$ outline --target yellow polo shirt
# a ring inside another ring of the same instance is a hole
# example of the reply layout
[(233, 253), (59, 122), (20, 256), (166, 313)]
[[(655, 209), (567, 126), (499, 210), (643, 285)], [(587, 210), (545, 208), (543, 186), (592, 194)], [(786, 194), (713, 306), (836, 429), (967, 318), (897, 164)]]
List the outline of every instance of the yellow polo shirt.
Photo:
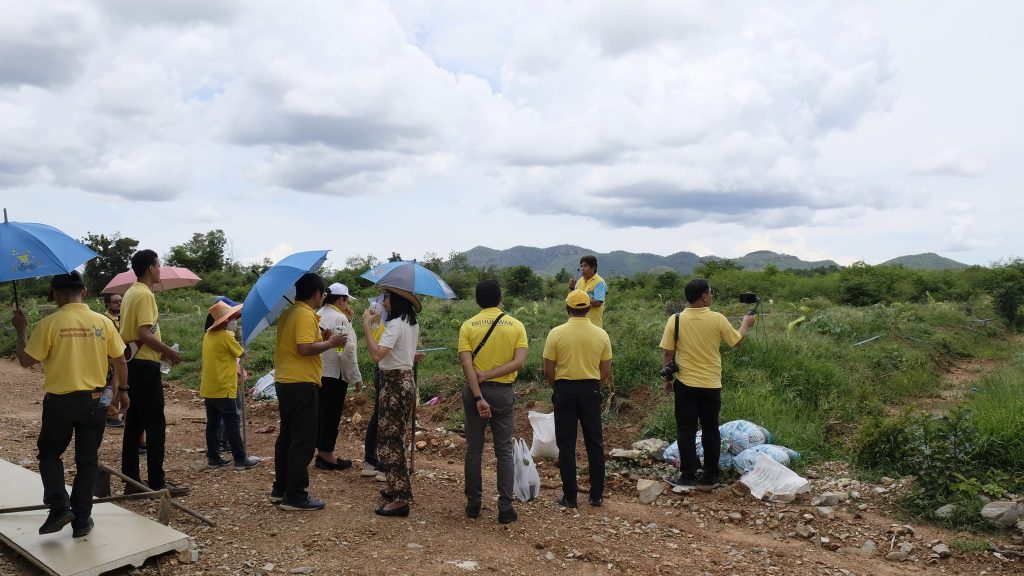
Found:
[(44, 371), (44, 391), (54, 394), (65, 394), (70, 392), (100, 389), (105, 386), (108, 369), (108, 358), (118, 358), (124, 354), (124, 343), (110, 319), (103, 315), (92, 311), (85, 303), (70, 303), (62, 306), (54, 313), (40, 320), (30, 337), (25, 351), (42, 364)]
[(612, 359), (612, 351), (609, 336), (605, 331), (594, 324), (586, 317), (570, 317), (567, 322), (550, 330), (545, 343), (543, 354), (543, 359), (555, 361), (555, 380), (577, 380), (600, 379), (600, 362)]
[(146, 325), (152, 326), (151, 332), (162, 342), (159, 324), (159, 314), (154, 295), (150, 287), (142, 283), (136, 282), (125, 293), (122, 300), (120, 334), (123, 341), (127, 343), (139, 341), (140, 347), (133, 359), (161, 362), (161, 354), (149, 346), (142, 344), (138, 337), (138, 327)]
[(675, 375), (676, 379), (688, 386), (700, 388), (721, 388), (721, 358), (720, 345), (723, 341), (730, 346), (735, 346), (743, 336), (731, 324), (725, 316), (706, 307), (699, 308), (687, 308), (680, 314), (678, 341), (674, 343), (675, 323), (674, 316), (669, 317), (664, 330), (660, 345), (663, 350), (675, 350), (674, 359), (680, 369)]
[(275, 381), (279, 383), (313, 383), (319, 386), (322, 375), (322, 359), (320, 355), (303, 356), (298, 353), (297, 345), (322, 341), (319, 325), (319, 317), (309, 305), (300, 301), (289, 306), (282, 312), (278, 321), (278, 325), (274, 357), (275, 365)]
[[(486, 371), (496, 368), (512, 360), (516, 349), (528, 349), (528, 341), (524, 325), (518, 320), (506, 314), (501, 319), (478, 354), (474, 357), (473, 365), (477, 370)], [(485, 309), (462, 324), (459, 333), (458, 353), (474, 351), (501, 312), (497, 306)], [(495, 378), (490, 381), (508, 384), (514, 383), (518, 372), (512, 372), (506, 375)]]
[(224, 329), (217, 329), (205, 333), (203, 339), (200, 396), (204, 398), (236, 398), (237, 394), (238, 370), (237, 360), (243, 355), (243, 348), (237, 341), (232, 332)]
[(120, 330), (120, 316), (114, 315), (109, 312), (110, 311), (105, 311), (104, 314), (106, 316), (112, 321), (116, 329)]
[(607, 304), (607, 284), (601, 276), (595, 273), (588, 281), (581, 276), (576, 283), (576, 289), (585, 291), (591, 299), (602, 301), (602, 306), (596, 308), (592, 307), (587, 313), (586, 317), (599, 328), (603, 328), (603, 312)]

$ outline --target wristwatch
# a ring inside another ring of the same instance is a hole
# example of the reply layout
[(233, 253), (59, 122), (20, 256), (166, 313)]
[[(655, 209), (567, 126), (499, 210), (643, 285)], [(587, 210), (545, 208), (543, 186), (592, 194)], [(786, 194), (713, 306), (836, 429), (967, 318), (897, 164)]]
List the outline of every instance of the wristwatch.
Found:
[(474, 397), (474, 401), (478, 402), (479, 401), (483, 399), (483, 397), (482, 395), (478, 395)]

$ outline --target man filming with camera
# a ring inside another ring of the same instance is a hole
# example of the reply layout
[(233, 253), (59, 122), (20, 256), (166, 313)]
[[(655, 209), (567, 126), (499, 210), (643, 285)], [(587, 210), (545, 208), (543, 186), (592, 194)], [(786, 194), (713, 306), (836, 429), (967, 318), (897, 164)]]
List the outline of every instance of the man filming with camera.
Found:
[[(675, 415), (680, 462), (680, 475), (673, 483), (681, 487), (712, 489), (718, 485), (718, 464), (720, 452), (719, 414), (721, 406), (721, 360), (720, 345), (723, 341), (733, 348), (739, 346), (756, 320), (753, 310), (743, 317), (739, 330), (735, 329), (724, 315), (710, 309), (714, 294), (707, 279), (698, 278), (689, 282), (685, 288), (685, 295), (689, 305), (683, 312), (671, 316), (666, 323), (660, 345), (663, 352), (663, 366), (662, 374), (666, 395), (671, 390), (675, 395)], [(699, 421), (702, 432), (702, 445), (704, 449), (704, 464), (702, 477), (697, 479), (697, 471), (700, 463), (697, 457), (695, 439)]]

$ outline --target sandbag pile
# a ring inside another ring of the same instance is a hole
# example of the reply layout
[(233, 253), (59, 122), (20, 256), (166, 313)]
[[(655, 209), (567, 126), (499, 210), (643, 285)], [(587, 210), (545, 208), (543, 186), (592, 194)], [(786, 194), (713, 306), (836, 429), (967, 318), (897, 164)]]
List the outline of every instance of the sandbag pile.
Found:
[[(764, 454), (787, 467), (800, 457), (800, 453), (785, 447), (772, 444), (773, 436), (767, 429), (746, 420), (733, 420), (720, 425), (721, 446), (719, 461), (719, 470), (726, 471), (735, 469), (745, 473), (753, 469), (759, 454)], [(678, 442), (673, 442), (665, 451), (663, 455), (665, 460), (678, 466), (679, 458)], [(696, 436), (696, 449), (698, 458), (703, 465), (704, 455), (702, 440), (702, 431), (697, 431)]]

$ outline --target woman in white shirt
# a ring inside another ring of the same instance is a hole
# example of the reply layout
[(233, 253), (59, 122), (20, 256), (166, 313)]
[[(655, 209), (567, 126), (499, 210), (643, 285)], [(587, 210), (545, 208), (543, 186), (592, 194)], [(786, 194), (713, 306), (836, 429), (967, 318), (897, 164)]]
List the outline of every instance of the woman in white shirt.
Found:
[(362, 378), (358, 365), (356, 335), (347, 315), (349, 294), (345, 284), (335, 283), (329, 287), (322, 308), (318, 311), (320, 328), (335, 333), (345, 333), (348, 337), (347, 345), (341, 348), (331, 348), (321, 353), (323, 368), (319, 401), (319, 412), (315, 467), (324, 470), (343, 470), (352, 466), (351, 460), (338, 457), (335, 452), (340, 423), (349, 384), (354, 384), (356, 393), (361, 392)]
[[(366, 338), (369, 355), (378, 365), (381, 375), (379, 411), (378, 452), (381, 467), (386, 476), (387, 486), (381, 493), (385, 501), (375, 511), (377, 515), (405, 517), (409, 515), (409, 505), (412, 500), (411, 484), (404, 451), (406, 427), (415, 401), (415, 384), (413, 376), (413, 366), (417, 359), (416, 349), (419, 338), (419, 328), (415, 314), (421, 310), (421, 303), (414, 294), (391, 287), (385, 287), (383, 306), (388, 319), (379, 342)], [(364, 334), (371, 334), (371, 324), (377, 316), (369, 307), (363, 314)]]

